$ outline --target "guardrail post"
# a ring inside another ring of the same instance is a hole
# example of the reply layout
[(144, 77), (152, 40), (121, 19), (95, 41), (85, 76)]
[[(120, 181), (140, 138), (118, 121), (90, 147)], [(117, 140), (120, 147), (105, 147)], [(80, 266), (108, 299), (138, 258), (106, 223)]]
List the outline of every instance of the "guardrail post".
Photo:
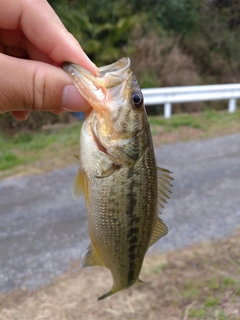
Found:
[(233, 99), (233, 98), (229, 100), (228, 108), (228, 112), (231, 113), (232, 113), (236, 111), (236, 99)]
[(166, 118), (170, 118), (171, 117), (171, 113), (172, 109), (171, 103), (168, 102), (164, 104), (164, 117)]

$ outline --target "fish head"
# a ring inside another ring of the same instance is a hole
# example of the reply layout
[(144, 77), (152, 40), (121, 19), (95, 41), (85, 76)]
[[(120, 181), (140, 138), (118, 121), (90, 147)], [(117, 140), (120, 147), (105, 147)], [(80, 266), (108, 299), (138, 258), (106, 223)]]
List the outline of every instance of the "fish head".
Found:
[(130, 58), (123, 58), (114, 63), (100, 68), (96, 76), (92, 74), (87, 70), (75, 64), (67, 63), (63, 64), (63, 69), (72, 77), (73, 81), (81, 94), (93, 108), (91, 114), (91, 124), (93, 133), (105, 150), (108, 150), (112, 147), (122, 145), (132, 141), (148, 124), (144, 105), (143, 96), (137, 81), (130, 68)]

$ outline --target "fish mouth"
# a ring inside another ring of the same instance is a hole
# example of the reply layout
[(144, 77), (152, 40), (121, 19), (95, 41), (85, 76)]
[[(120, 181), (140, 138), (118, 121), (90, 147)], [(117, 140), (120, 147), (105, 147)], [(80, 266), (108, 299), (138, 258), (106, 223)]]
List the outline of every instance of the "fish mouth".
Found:
[(115, 100), (124, 95), (123, 93), (129, 78), (131, 77), (132, 73), (130, 69), (130, 58), (124, 57), (113, 63), (109, 65), (105, 66), (99, 68), (97, 76), (95, 76), (90, 72), (82, 67), (78, 65), (67, 62), (63, 63), (63, 69), (69, 74), (78, 90), (80, 93), (96, 111), (102, 112), (107, 110), (109, 108), (107, 106), (109, 101)]
[(124, 81), (128, 79), (130, 74), (132, 73), (130, 70), (130, 59), (126, 57), (124, 57), (113, 63), (109, 65), (105, 66), (99, 68), (99, 72), (98, 76), (104, 83), (104, 87), (107, 88), (111, 88), (120, 84)]

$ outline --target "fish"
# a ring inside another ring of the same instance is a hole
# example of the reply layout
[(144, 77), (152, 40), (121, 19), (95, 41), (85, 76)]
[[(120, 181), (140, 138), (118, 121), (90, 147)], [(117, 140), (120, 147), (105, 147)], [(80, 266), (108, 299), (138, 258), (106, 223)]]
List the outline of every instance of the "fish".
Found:
[(83, 267), (96, 266), (103, 266), (110, 270), (113, 280), (112, 289), (97, 299), (101, 300), (121, 290), (142, 282), (139, 277), (145, 255), (149, 247), (169, 232), (159, 215), (161, 209), (169, 198), (172, 178), (170, 170), (157, 167), (148, 119), (144, 104), (144, 98), (136, 78), (130, 68), (130, 59), (125, 57), (112, 64), (98, 68), (98, 75), (93, 75), (87, 70), (78, 65), (66, 62), (62, 68), (69, 74), (80, 93), (93, 108), (82, 125), (80, 136), (79, 169), (73, 183), (73, 197), (78, 197), (84, 192), (87, 211), (90, 243), (83, 261)]

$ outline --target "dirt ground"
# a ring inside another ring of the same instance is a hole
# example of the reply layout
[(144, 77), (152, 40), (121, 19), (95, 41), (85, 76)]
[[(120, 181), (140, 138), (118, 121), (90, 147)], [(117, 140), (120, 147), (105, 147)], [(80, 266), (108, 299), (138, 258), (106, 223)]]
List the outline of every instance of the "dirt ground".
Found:
[(144, 284), (136, 286), (116, 294), (102, 301), (96, 299), (111, 288), (112, 280), (108, 270), (98, 267), (83, 269), (78, 268), (80, 261), (75, 261), (71, 271), (55, 279), (50, 285), (31, 293), (20, 291), (0, 296), (0, 320), (36, 320), (40, 319), (63, 320), (78, 320), (82, 319), (93, 320), (104, 319), (171, 320), (206, 319), (225, 320), (236, 320), (240, 318), (240, 229), (236, 231), (231, 237), (215, 242), (207, 242), (164, 254), (148, 255), (145, 260), (141, 275)]

